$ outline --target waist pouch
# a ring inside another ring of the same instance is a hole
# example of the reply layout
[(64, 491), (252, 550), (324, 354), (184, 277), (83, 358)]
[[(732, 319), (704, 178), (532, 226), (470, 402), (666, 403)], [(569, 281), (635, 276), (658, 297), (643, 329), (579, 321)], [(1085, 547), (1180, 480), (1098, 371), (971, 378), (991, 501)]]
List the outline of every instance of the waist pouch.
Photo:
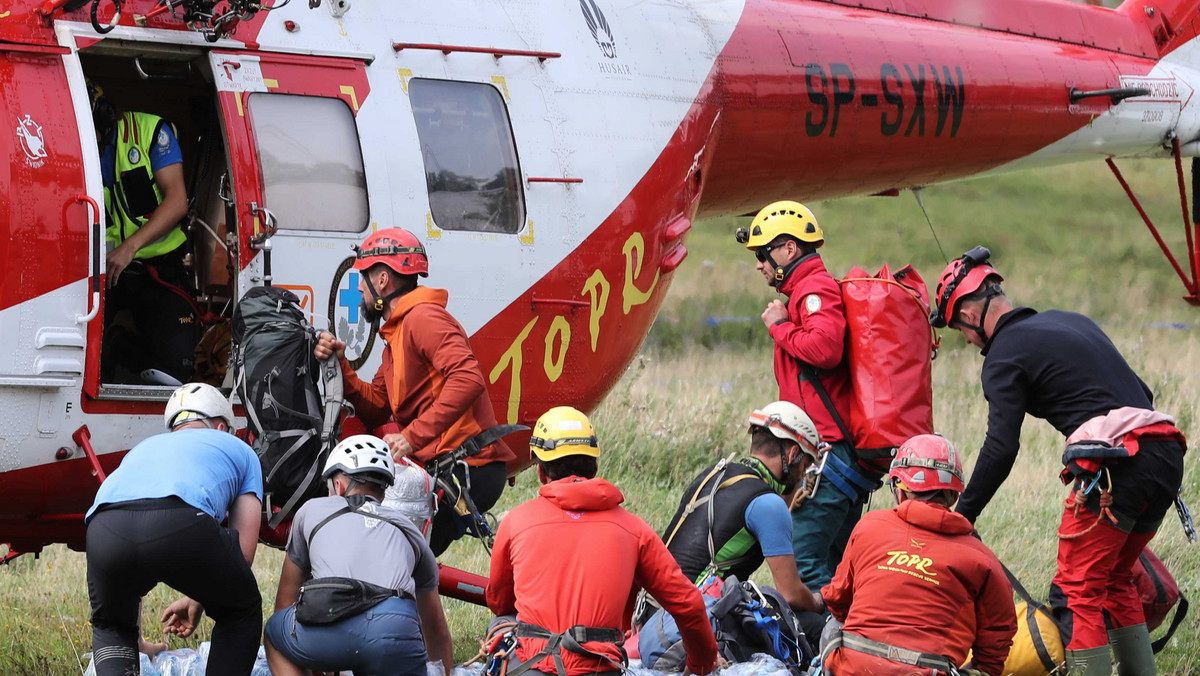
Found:
[(317, 625), (332, 624), (359, 614), (374, 607), (392, 597), (411, 599), (411, 595), (403, 591), (391, 589), (360, 580), (337, 577), (324, 577), (311, 580), (300, 587), (299, 596), (295, 604), (295, 620), (306, 625)]

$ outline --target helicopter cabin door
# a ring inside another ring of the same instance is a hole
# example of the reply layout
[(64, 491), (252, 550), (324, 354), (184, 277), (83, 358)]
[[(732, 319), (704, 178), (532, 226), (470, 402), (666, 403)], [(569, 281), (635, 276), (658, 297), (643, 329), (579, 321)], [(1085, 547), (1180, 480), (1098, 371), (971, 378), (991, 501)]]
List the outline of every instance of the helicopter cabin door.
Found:
[[(369, 90), (365, 62), (358, 59), (215, 51), (210, 54), (228, 140), (233, 179), (229, 198), (238, 222), (240, 271), (237, 292), (240, 298), (252, 286), (273, 285), (294, 291), (310, 322), (323, 330), (331, 325), (329, 306), (340, 303), (358, 308), (357, 273), (350, 269), (354, 254), (350, 246), (361, 241), (370, 223), (363, 153), (356, 118)], [(369, 330), (367, 321), (357, 323)]]
[[(84, 161), (80, 128), (64, 59), (70, 52), (67, 48), (7, 43), (0, 44), (0, 81), (5, 89), (0, 104), (6, 131), (1, 134), (9, 162), (0, 176), (0, 306), (0, 333), (6, 343), (0, 353), (0, 388), (21, 388), (25, 392), (78, 386), (85, 369), (85, 331), (90, 322), (97, 322), (103, 236), (96, 200), (88, 196), (83, 166), (96, 164)], [(82, 75), (75, 85), (82, 91)]]

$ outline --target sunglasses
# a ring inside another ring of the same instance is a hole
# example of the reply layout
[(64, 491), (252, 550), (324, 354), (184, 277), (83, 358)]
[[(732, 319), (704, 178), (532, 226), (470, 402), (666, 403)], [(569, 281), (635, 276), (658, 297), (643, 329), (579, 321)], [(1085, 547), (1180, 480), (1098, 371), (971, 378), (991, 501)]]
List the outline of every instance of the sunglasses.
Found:
[(774, 245), (766, 245), (755, 249), (754, 254), (757, 261), (761, 263), (767, 263), (770, 252), (785, 245), (788, 242), (782, 242)]

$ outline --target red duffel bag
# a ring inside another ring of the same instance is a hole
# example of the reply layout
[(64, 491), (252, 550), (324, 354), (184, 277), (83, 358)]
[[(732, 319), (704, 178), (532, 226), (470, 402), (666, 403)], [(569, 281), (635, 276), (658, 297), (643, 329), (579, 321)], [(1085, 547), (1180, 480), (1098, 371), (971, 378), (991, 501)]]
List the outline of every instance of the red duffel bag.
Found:
[(850, 427), (859, 458), (881, 462), (895, 453), (894, 449), (912, 436), (933, 433), (931, 364), (937, 345), (937, 337), (929, 323), (929, 299), (926, 284), (912, 266), (905, 266), (893, 274), (886, 265), (873, 276), (855, 266), (841, 282), (847, 327), (847, 360), (853, 391)]
[(1162, 562), (1149, 548), (1145, 548), (1133, 568), (1133, 576), (1139, 592), (1148, 629), (1153, 630), (1161, 625), (1174, 608), (1175, 612), (1168, 627), (1166, 634), (1153, 642), (1153, 649), (1156, 654), (1164, 647), (1186, 616), (1188, 609), (1188, 602), (1175, 580)]

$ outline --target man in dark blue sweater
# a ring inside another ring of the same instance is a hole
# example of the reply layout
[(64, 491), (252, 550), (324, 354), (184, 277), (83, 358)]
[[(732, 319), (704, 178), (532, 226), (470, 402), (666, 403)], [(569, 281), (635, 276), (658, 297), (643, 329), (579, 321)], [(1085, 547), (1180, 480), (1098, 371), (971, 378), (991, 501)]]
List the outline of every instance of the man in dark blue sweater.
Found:
[(983, 353), (982, 386), (989, 405), (988, 430), (970, 479), (956, 509), (973, 523), (1010, 473), (1019, 449), (1020, 429), (1026, 413), (1046, 420), (1067, 438), (1062, 482), (1075, 485), (1062, 516), (1057, 568), (1051, 593), (1065, 598), (1065, 607), (1058, 612), (1071, 673), (1110, 676), (1112, 663), (1111, 644), (1122, 676), (1148, 676), (1156, 673), (1148, 633), (1131, 570), (1140, 553), (1153, 536), (1177, 495), (1182, 481), (1185, 440), (1171, 417), (1153, 410), (1153, 394), (1095, 322), (1080, 314), (1055, 310), (1039, 313), (1031, 308), (1014, 308), (1000, 287), (1001, 275), (987, 263), (990, 252), (980, 246), (947, 265), (937, 286), (932, 324), (958, 330)]

